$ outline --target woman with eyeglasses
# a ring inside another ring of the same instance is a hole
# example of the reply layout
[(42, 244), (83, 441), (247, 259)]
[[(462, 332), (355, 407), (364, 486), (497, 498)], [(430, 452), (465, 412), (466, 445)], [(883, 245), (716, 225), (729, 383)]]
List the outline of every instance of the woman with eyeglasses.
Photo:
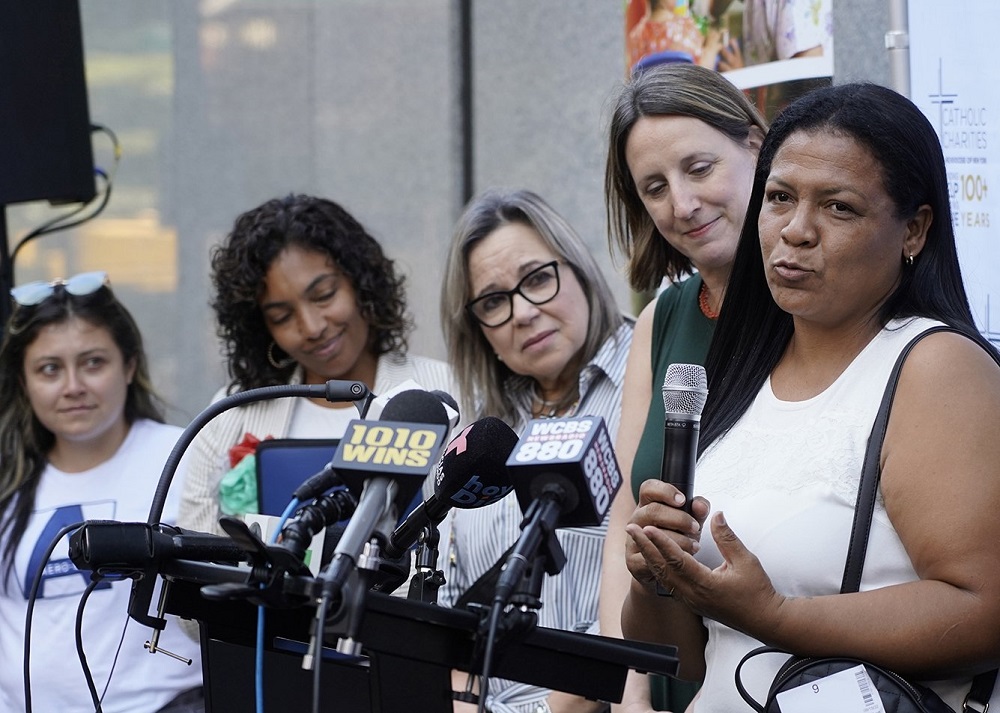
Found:
[[(491, 190), (470, 201), (456, 226), (449, 255), (442, 294), (441, 317), (450, 359), (464, 399), (463, 413), (500, 417), (519, 432), (531, 419), (589, 415), (602, 415), (613, 438), (619, 423), (622, 381), (633, 325), (620, 311), (595, 259), (570, 225), (540, 197), (527, 190)], [(451, 606), (468, 604), (473, 585), (483, 579), (519, 536), (522, 514), (516, 499), (510, 496), (490, 506), (468, 510), (455, 509), (440, 530), (446, 583), (439, 592), (439, 602)], [(560, 575), (544, 579), (538, 625), (582, 632), (595, 625), (602, 547), (606, 526), (560, 529), (557, 534), (568, 560)], [(603, 705), (570, 695), (510, 681), (493, 680), (488, 687), (486, 709), (495, 713), (550, 711), (600, 711)], [(463, 672), (453, 680), (456, 690), (466, 689), (467, 677)], [(471, 704), (456, 703), (455, 710), (475, 710)]]
[[(193, 662), (189, 665), (163, 655), (153, 656), (143, 648), (150, 632), (127, 618), (130, 581), (91, 583), (91, 573), (79, 571), (67, 557), (67, 534), (46, 563), (44, 554), (61, 528), (86, 520), (144, 521), (163, 465), (182, 430), (165, 424), (151, 384), (140, 332), (131, 315), (110, 290), (105, 272), (90, 272), (63, 280), (25, 284), (10, 290), (16, 304), (0, 347), (0, 548), (0, 661), (0, 709), (26, 710), (23, 669), (26, 611), (33, 587), (37, 590), (30, 634), (30, 692), (33, 711), (88, 712), (97, 708), (78, 656), (74, 635), (78, 609), (84, 605), (81, 640), (97, 695), (104, 713), (191, 712), (203, 710), (199, 649), (170, 621), (159, 646)], [(164, 515), (168, 518), (176, 514), (176, 498), (170, 498)]]
[[(426, 389), (455, 393), (449, 367), (444, 362), (407, 353), (407, 337), (412, 325), (406, 310), (404, 279), (373, 236), (343, 207), (328, 199), (306, 195), (290, 195), (268, 201), (238, 216), (228, 236), (212, 253), (213, 306), (231, 380), (227, 390), (233, 392), (284, 384), (322, 384), (331, 379), (363, 381), (376, 395), (410, 379)], [(228, 477), (246, 443), (268, 438), (335, 439), (342, 436), (351, 420), (360, 416), (352, 403), (331, 403), (323, 399), (283, 398), (252, 403), (223, 413), (206, 426), (192, 444), (183, 492), (180, 525), (197, 531), (223, 533), (217, 521), (224, 512), (235, 515), (256, 511), (256, 502), (222, 501), (239, 488), (228, 489)]]

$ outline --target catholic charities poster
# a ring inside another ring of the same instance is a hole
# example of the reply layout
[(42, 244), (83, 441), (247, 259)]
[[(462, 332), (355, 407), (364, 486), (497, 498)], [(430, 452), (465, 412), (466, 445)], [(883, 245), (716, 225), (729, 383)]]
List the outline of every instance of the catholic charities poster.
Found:
[(994, 344), (1000, 344), (1000, 251), (997, 237), (1000, 227), (1000, 85), (991, 79), (995, 56), (996, 28), (1000, 22), (1000, 4), (995, 0), (965, 0), (954, 7), (955, 12), (943, 13), (937, 0), (910, 0), (908, 6), (910, 45), (910, 67), (911, 97), (933, 124), (941, 141), (947, 169), (952, 213), (962, 271), (971, 306), (979, 328)]

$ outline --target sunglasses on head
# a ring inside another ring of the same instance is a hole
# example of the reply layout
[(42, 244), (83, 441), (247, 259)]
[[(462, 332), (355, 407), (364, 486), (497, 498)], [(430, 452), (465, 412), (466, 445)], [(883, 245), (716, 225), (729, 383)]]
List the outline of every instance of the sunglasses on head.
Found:
[(59, 288), (74, 296), (82, 296), (92, 294), (109, 283), (107, 272), (101, 271), (81, 273), (66, 279), (58, 279), (50, 282), (38, 281), (25, 284), (11, 289), (10, 293), (15, 302), (21, 306), (34, 306), (43, 302), (54, 294)]

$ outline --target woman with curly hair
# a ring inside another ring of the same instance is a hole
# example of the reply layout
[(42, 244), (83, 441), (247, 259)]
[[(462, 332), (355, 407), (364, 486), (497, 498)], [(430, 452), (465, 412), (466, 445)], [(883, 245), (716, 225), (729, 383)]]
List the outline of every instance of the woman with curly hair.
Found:
[[(239, 216), (227, 238), (212, 254), (212, 277), (215, 293), (212, 303), (231, 378), (228, 393), (279, 384), (321, 384), (332, 379), (361, 381), (379, 394), (408, 379), (426, 388), (454, 392), (451, 372), (444, 362), (407, 354), (407, 335), (413, 325), (406, 311), (404, 281), (377, 241), (345, 210), (333, 201), (304, 194), (271, 200)], [(220, 483), (235, 462), (229, 451), (251, 438), (339, 438), (357, 412), (352, 403), (331, 403), (321, 399), (284, 398), (248, 404), (226, 412), (209, 423), (193, 443), (183, 490), (180, 526), (206, 532), (220, 532)]]

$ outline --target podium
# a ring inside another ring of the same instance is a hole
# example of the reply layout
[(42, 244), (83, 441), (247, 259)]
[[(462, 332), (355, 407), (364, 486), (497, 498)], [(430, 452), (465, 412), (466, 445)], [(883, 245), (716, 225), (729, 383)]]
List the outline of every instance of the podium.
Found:
[[(321, 674), (321, 694), (324, 707), (344, 713), (409, 713), (417, 700), (422, 713), (452, 713), (451, 669), (480, 673), (474, 661), (480, 620), (475, 613), (366, 591), (359, 635), (364, 657), (344, 658), (332, 650), (324, 653)], [(669, 675), (677, 672), (676, 648), (539, 627), (535, 627), (522, 634), (511, 636), (497, 649), (492, 675), (595, 699), (620, 702), (628, 669)], [(206, 699), (208, 713), (242, 713), (253, 710), (257, 607), (242, 601), (211, 601), (200, 596), (201, 585), (245, 578), (245, 569), (177, 560), (161, 573), (169, 583), (164, 611), (200, 622)], [(265, 707), (276, 710), (309, 710), (312, 702), (313, 673), (300, 667), (314, 625), (315, 611), (311, 606), (266, 609), (265, 621), (264, 687)], [(336, 620), (326, 625), (326, 643), (334, 646), (340, 633)]]

